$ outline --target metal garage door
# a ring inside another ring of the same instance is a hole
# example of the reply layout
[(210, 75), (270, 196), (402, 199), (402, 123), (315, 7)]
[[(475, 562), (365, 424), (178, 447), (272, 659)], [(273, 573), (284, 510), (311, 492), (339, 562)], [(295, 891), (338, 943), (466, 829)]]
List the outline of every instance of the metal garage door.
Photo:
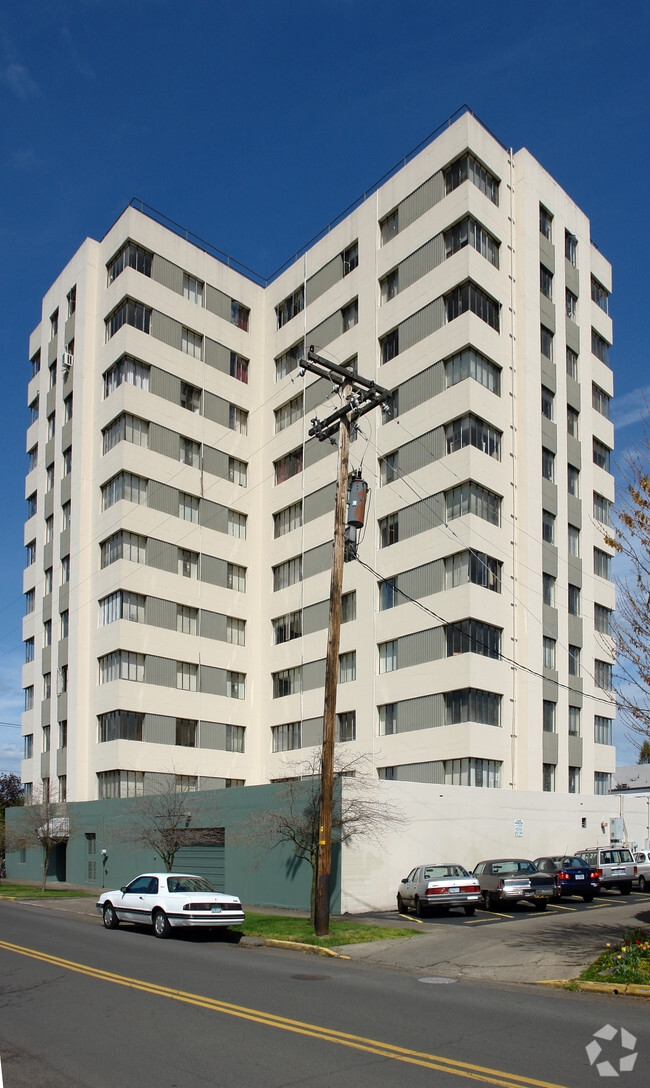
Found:
[(182, 872), (204, 876), (213, 886), (216, 890), (221, 892), (225, 891), (225, 846), (199, 845), (182, 847), (176, 854), (173, 868), (175, 872)]

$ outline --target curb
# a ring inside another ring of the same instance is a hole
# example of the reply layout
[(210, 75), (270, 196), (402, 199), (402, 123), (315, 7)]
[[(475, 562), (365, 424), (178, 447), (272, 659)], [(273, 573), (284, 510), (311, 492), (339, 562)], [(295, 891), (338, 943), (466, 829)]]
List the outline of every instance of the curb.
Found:
[(300, 951), (312, 954), (326, 956), (343, 959), (349, 959), (350, 957), (336, 952), (332, 949), (320, 946), (290, 941), (286, 941), (278, 939), (264, 938), (244, 935), (240, 943), (249, 942), (252, 947), (263, 945), (269, 947), (275, 947), (284, 949)]
[(637, 984), (595, 982), (583, 981), (576, 979), (562, 979), (558, 980), (540, 980), (536, 984), (551, 986), (557, 988), (566, 988), (570, 985), (581, 991), (609, 994), (620, 996), (631, 996), (650, 997), (650, 985), (646, 986)]

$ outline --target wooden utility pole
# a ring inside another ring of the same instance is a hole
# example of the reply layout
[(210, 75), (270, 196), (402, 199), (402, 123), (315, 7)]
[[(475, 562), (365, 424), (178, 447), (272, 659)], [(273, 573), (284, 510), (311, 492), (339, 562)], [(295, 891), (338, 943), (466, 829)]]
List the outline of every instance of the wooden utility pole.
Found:
[(341, 610), (348, 486), (348, 468), (351, 422), (383, 402), (389, 397), (389, 391), (368, 380), (355, 375), (349, 370), (315, 355), (312, 348), (301, 366), (339, 385), (342, 406), (323, 422), (313, 419), (309, 434), (325, 441), (338, 432), (338, 462), (330, 594), (328, 638), (325, 679), (321, 772), (315, 918), (315, 934), (321, 936), (328, 934), (329, 926), (335, 726), (340, 642)]

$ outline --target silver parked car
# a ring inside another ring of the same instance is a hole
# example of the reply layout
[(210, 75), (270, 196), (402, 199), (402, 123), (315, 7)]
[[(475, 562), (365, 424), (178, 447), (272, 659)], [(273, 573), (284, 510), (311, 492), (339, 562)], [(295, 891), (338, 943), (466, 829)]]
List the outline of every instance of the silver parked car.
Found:
[(434, 908), (448, 909), (449, 907), (462, 906), (467, 915), (473, 915), (477, 904), (481, 901), (480, 889), (477, 881), (462, 865), (454, 863), (433, 863), (416, 867), (401, 881), (397, 894), (397, 908), (400, 913), (406, 913), (412, 905), (420, 918)]
[(595, 847), (590, 849), (577, 851), (576, 855), (584, 859), (590, 866), (599, 871), (600, 888), (618, 888), (621, 894), (631, 894), (633, 883), (637, 876), (637, 868), (630, 850), (625, 847)]
[(493, 859), (479, 862), (475, 868), (474, 874), (478, 879), (487, 910), (497, 910), (501, 904), (515, 902), (525, 899), (531, 901), (537, 910), (542, 911), (546, 909), (548, 901), (555, 895), (556, 886), (554, 877), (540, 872), (532, 861), (525, 859)]
[(650, 890), (650, 851), (643, 850), (634, 852), (634, 858), (637, 868), (637, 877), (639, 889), (643, 892)]

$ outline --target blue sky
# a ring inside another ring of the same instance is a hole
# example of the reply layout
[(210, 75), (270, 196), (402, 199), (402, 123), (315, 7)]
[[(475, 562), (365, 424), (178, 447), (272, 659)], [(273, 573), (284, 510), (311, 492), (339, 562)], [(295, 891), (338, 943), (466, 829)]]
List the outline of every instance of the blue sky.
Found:
[[(307, 5), (287, 0), (240, 0), (236, 5), (218, 0), (34, 0), (5, 7), (0, 20), (0, 266), (0, 318), (4, 404), (0, 600), (0, 771), (19, 769), (23, 600), (22, 593), (26, 403), (29, 334), (40, 318), (40, 298), (87, 235), (99, 239), (135, 195), (265, 276), (272, 272), (465, 102), (507, 146), (528, 148), (591, 218), (593, 238), (614, 267), (613, 298), (617, 457), (638, 437), (639, 406), (649, 385), (643, 317), (647, 307), (648, 208), (650, 83), (648, 60), (650, 9), (647, 3), (521, 2), (441, 4), (433, 0), (312, 0)], [(619, 763), (635, 762), (634, 749), (619, 735)]]

